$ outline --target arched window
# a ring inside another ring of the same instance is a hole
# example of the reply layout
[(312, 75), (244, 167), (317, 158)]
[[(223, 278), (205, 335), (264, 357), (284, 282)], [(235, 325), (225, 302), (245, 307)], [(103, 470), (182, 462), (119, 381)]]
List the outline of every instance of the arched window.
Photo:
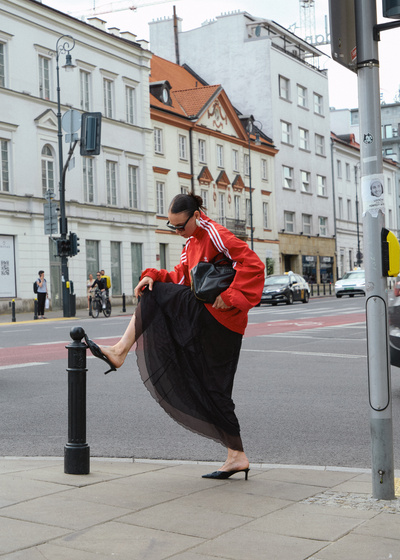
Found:
[(44, 197), (47, 191), (55, 192), (54, 164), (54, 157), (52, 149), (49, 145), (45, 145), (42, 150), (41, 155), (42, 184), (42, 193)]

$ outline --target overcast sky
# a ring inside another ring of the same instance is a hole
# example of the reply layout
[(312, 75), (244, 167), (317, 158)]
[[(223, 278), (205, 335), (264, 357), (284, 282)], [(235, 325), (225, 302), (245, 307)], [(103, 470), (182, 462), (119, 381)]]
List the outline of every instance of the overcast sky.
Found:
[[(111, 11), (98, 16), (106, 20), (108, 27), (117, 27), (124, 31), (131, 31), (140, 39), (149, 39), (148, 23), (161, 17), (172, 17), (174, 4), (178, 15), (181, 19), (183, 32), (198, 27), (206, 20), (214, 18), (222, 13), (237, 10), (246, 11), (252, 15), (273, 20), (287, 28), (294, 25), (300, 26), (299, 0), (284, 0), (279, 2), (275, 0), (139, 0), (116, 0), (112, 2), (104, 0), (43, 0), (43, 3), (62, 11), (66, 11), (77, 17), (83, 12), (87, 12), (95, 7), (101, 11), (136, 5), (138, 10)], [(393, 102), (400, 86), (400, 74), (397, 56), (400, 33), (400, 28), (381, 33), (381, 40), (379, 45), (380, 67), (380, 80), (382, 99), (387, 103)], [(329, 105), (337, 108), (352, 108), (358, 106), (357, 79), (355, 74), (330, 60), (330, 47), (320, 47), (328, 55), (322, 65), (329, 70)], [(328, 0), (315, 0), (316, 34), (325, 35), (325, 18), (328, 14)], [(386, 21), (381, 18), (381, 0), (377, 0), (378, 21)], [(392, 63), (395, 55), (396, 65)], [(300, 36), (300, 29), (296, 31)]]

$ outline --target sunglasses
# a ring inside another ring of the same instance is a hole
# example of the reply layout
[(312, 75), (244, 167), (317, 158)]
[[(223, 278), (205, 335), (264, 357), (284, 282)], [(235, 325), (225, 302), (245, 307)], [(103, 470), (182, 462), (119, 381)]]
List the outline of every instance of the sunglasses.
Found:
[(192, 217), (195, 214), (193, 213), (192, 213), (183, 225), (173, 226), (175, 225), (170, 224), (170, 221), (167, 221), (167, 224), (166, 224), (169, 229), (176, 231), (183, 231), (185, 228), (188, 222)]

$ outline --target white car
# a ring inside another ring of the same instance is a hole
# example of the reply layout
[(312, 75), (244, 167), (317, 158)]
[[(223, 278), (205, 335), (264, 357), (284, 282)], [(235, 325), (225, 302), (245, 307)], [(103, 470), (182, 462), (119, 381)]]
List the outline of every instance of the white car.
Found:
[(365, 296), (365, 270), (355, 270), (345, 273), (343, 277), (335, 283), (335, 294), (337, 298), (341, 298), (343, 295), (347, 295), (353, 298), (355, 294), (363, 295)]

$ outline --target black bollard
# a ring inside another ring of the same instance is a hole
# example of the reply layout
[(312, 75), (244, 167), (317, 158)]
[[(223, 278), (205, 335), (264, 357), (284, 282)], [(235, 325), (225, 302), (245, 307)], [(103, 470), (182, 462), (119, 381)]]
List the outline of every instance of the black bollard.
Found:
[(71, 344), (67, 346), (68, 353), (68, 442), (64, 448), (64, 472), (67, 474), (89, 474), (90, 470), (90, 448), (86, 441), (86, 351), (87, 347), (82, 341), (86, 331), (80, 326), (71, 328), (70, 335), (73, 340)]
[(16, 322), (15, 305), (15, 300), (12, 300), (12, 306), (11, 304), (12, 312), (12, 322)]
[(37, 298), (35, 298), (34, 303), (34, 320), (38, 320), (38, 303)]
[(123, 293), (122, 298), (122, 312), (126, 312), (126, 304), (125, 293)]
[(89, 316), (92, 317), (92, 297), (90, 294), (89, 303)]

